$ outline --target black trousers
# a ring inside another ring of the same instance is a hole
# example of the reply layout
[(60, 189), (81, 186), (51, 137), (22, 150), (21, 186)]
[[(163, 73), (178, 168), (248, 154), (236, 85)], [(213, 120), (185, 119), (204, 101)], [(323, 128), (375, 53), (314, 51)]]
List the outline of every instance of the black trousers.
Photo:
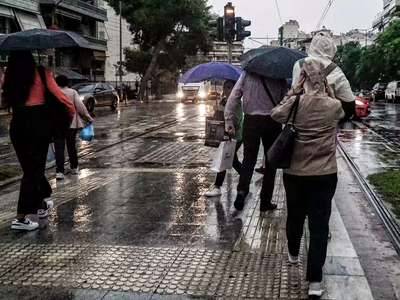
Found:
[(332, 200), (337, 186), (337, 173), (319, 176), (297, 176), (284, 174), (283, 179), (287, 200), (287, 210), (288, 214), (287, 218), (286, 231), (288, 242), (289, 253), (294, 256), (298, 256), (299, 252), (305, 218), (308, 216), (308, 220), (310, 235), (310, 245), (308, 254), (307, 271), (306, 280), (310, 281), (319, 282), (322, 280), (322, 269), (325, 262), (327, 249), (329, 228), (329, 222), (331, 211)]
[[(236, 150), (233, 162), (233, 167), (239, 175), (241, 172), (242, 164), (239, 160), (237, 155), (237, 151), (238, 151), (242, 144), (242, 143), (240, 140), (236, 145)], [(226, 171), (222, 171), (217, 173), (216, 181), (215, 181), (214, 185), (217, 186), (221, 187), (222, 186), (226, 175)]]
[(65, 159), (65, 144), (67, 145), (67, 149), (70, 163), (71, 170), (78, 167), (78, 159), (76, 147), (76, 138), (78, 130), (76, 129), (69, 129), (66, 133), (64, 138), (56, 139), (54, 141), (55, 146), (56, 166), (56, 172), (64, 173), (65, 171), (64, 165)]
[[(243, 132), (244, 157), (241, 170), (239, 183), (237, 188), (237, 192), (247, 196), (254, 169), (256, 163), (260, 145), (260, 140), (262, 140), (265, 156), (267, 156), (267, 152), (281, 132), (282, 125), (274, 121), (270, 116), (254, 115), (245, 115), (244, 119)], [(270, 166), (266, 160), (265, 170), (260, 198), (261, 202), (261, 206), (265, 205), (271, 202), (272, 196), (273, 194), (276, 170)]]
[(46, 121), (48, 118), (44, 104), (14, 109), (12, 120), (10, 126), (10, 137), (15, 150), (23, 172), (20, 189), (17, 212), (23, 214), (36, 214), (44, 199), (50, 197), (52, 190), (44, 174), (45, 172), (46, 158), (49, 144), (51, 139)]

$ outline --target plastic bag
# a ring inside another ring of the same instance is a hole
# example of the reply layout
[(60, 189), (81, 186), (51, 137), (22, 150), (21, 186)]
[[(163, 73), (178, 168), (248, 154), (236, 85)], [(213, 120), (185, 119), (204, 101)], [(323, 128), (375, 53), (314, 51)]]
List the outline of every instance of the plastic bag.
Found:
[(236, 143), (235, 139), (230, 141), (222, 141), (219, 146), (213, 157), (213, 161), (212, 163), (211, 170), (218, 172), (221, 172), (232, 168), (234, 158), (236, 150)]
[(81, 130), (78, 136), (79, 136), (80, 139), (84, 141), (91, 142), (94, 138), (94, 132), (93, 127), (90, 123), (89, 125)]
[(50, 162), (54, 160), (55, 158), (54, 144), (52, 142), (50, 145), (49, 143), (48, 151), (46, 159), (47, 162)]

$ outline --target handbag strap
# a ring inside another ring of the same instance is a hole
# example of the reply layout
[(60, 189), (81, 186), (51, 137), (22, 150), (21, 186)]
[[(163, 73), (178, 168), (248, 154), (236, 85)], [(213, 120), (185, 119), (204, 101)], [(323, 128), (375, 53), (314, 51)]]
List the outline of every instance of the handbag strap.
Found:
[(300, 94), (298, 94), (294, 103), (291, 108), (290, 112), (286, 121), (286, 125), (288, 123), (293, 112), (294, 111), (293, 119), (293, 123), (292, 124), (294, 125), (297, 114), (299, 103), (300, 98)]
[(274, 106), (275, 107), (277, 106), (276, 102), (275, 102), (273, 97), (266, 83), (265, 82), (264, 78), (261, 74), (260, 77), (260, 78), (264, 88), (270, 99)]

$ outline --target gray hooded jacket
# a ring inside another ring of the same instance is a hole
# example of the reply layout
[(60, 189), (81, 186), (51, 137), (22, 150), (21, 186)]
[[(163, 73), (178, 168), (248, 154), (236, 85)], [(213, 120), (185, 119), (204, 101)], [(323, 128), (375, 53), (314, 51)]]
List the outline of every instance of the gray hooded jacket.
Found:
[[(347, 120), (353, 116), (355, 112), (355, 97), (352, 92), (349, 82), (341, 69), (337, 66), (327, 77), (327, 79), (332, 91), (334, 97), (342, 102), (342, 107), (345, 112), (345, 116), (342, 122)], [(306, 60), (313, 59), (322, 63), (326, 67), (331, 63), (337, 51), (337, 48), (332, 38), (328, 34), (320, 33), (314, 37), (312, 41), (308, 52), (309, 56)], [(293, 68), (293, 80), (292, 87), (296, 86), (299, 80), (301, 69), (300, 63), (298, 61)]]

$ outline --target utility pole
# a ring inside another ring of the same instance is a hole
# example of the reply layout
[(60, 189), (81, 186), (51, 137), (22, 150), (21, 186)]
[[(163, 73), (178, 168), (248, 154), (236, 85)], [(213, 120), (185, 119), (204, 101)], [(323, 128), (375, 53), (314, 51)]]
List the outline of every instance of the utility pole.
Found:
[(119, 5), (120, 23), (120, 53), (119, 70), (120, 88), (120, 102), (123, 98), (122, 81), (122, 14), (122, 3), (123, 2), (119, 1)]
[(231, 64), (232, 62), (232, 52), (233, 42), (231, 41), (227, 41), (228, 51), (228, 63)]

